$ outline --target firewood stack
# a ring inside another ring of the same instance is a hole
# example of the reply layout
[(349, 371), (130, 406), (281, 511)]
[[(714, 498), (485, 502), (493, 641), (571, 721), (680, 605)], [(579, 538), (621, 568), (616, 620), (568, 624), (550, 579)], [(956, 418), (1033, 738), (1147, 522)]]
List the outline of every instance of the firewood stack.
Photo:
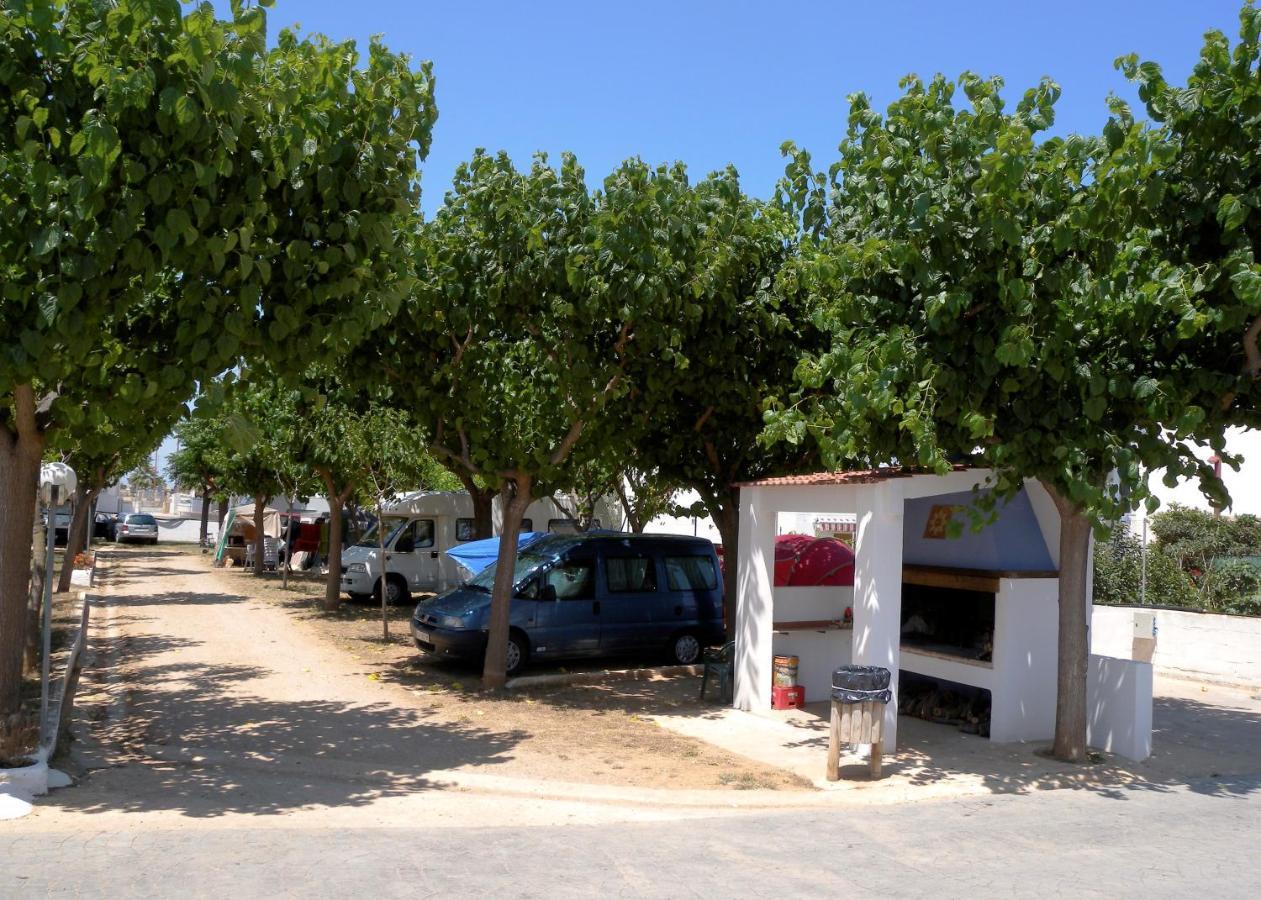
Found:
[(906, 686), (899, 698), (899, 713), (939, 724), (954, 725), (962, 732), (988, 737), (990, 730), (990, 705), (987, 698), (981, 695), (971, 697), (930, 684)]

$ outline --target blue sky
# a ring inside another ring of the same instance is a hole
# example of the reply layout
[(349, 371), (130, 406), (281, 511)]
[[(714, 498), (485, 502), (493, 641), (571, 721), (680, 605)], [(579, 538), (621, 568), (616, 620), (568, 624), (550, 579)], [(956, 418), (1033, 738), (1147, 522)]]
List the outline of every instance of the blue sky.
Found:
[[(368, 36), (380, 33), (391, 48), (434, 62), (439, 115), (424, 173), (423, 207), (430, 213), (439, 205), (457, 164), (479, 147), (506, 151), (523, 166), (535, 151), (574, 151), (594, 184), (629, 155), (655, 163), (683, 160), (696, 177), (731, 163), (737, 167), (749, 194), (768, 197), (783, 168), (779, 147), (788, 138), (809, 149), (824, 166), (833, 159), (845, 126), (848, 94), (864, 90), (881, 108), (898, 95), (897, 81), (906, 73), (957, 75), (965, 69), (1004, 77), (1010, 103), (1046, 74), (1063, 86), (1055, 131), (1098, 131), (1106, 119), (1109, 92), (1133, 97), (1112, 61), (1128, 51), (1162, 63), (1170, 77), (1183, 79), (1194, 64), (1205, 31), (1215, 27), (1235, 36), (1240, 0), (1020, 0), (837, 2), (750, 2), (746, 0), (638, 0), (634, 3), (395, 0), (278, 0), (270, 15), (270, 31), (300, 22), (302, 30), (367, 44)], [(168, 439), (159, 451), (163, 462), (175, 443)]]
[(340, 39), (382, 34), (390, 47), (434, 62), (440, 115), (424, 174), (424, 207), (430, 212), (439, 204), (456, 165), (477, 147), (506, 150), (522, 165), (535, 150), (573, 150), (595, 182), (625, 158), (636, 154), (651, 162), (682, 160), (696, 176), (734, 162), (749, 193), (766, 197), (783, 168), (778, 145), (791, 138), (829, 162), (843, 133), (848, 93), (865, 90), (881, 108), (897, 94), (897, 81), (905, 73), (955, 75), (967, 69), (1005, 77), (1010, 101), (1047, 74), (1063, 86), (1056, 130), (1098, 131), (1107, 116), (1105, 100), (1110, 91), (1129, 95), (1124, 79), (1112, 68), (1115, 57), (1131, 51), (1162, 63), (1171, 76), (1183, 79), (1195, 61), (1204, 31), (1214, 27), (1235, 35), (1240, 0), (1074, 0), (953, 3), (903, 0), (879, 2), (777, 2), (653, 0), (614, 4), (599, 2), (436, 2), (429, 0), (279, 0), (271, 13), (271, 30), (295, 23)]

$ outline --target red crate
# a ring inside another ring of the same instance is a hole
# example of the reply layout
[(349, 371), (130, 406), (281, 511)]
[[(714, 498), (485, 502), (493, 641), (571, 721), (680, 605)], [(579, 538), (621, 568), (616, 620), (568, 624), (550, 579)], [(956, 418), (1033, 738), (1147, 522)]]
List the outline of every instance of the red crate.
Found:
[(792, 687), (778, 686), (772, 686), (772, 708), (777, 710), (788, 709), (802, 706), (805, 701), (805, 693), (804, 686), (798, 685)]

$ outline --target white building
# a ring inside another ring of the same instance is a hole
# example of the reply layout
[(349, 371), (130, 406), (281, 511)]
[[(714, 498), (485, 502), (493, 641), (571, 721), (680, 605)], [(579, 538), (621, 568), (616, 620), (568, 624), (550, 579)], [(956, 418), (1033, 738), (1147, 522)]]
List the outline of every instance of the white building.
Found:
[[(944, 526), (985, 480), (986, 470), (958, 470), (944, 477), (885, 470), (767, 478), (742, 485), (737, 610), (735, 623), (735, 707), (770, 715), (773, 656), (799, 656), (799, 678), (807, 703), (829, 699), (832, 669), (849, 664), (881, 666), (891, 670), (894, 701), (885, 709), (885, 750), (896, 750), (898, 697), (906, 682), (966, 693), (986, 708), (991, 741), (1048, 740), (1054, 735), (1057, 671), (1059, 516), (1050, 498), (1038, 482), (1027, 482), (1024, 491), (997, 509), (998, 520), (981, 531), (950, 538)], [(1150, 755), (1153, 672), (1149, 663), (1091, 655), (1088, 706), (1091, 744), (1137, 760)], [(774, 587), (774, 542), (782, 521), (808, 513), (830, 517), (853, 515), (857, 523), (853, 587)], [(845, 607), (852, 607), (852, 625), (844, 615)]]

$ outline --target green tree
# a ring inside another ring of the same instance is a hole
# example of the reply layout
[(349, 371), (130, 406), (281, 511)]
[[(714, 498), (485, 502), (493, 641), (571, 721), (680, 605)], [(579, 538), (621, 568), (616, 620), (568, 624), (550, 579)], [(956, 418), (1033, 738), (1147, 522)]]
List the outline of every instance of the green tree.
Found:
[(619, 405), (636, 385), (680, 364), (679, 350), (701, 313), (694, 288), (703, 287), (704, 275), (694, 264), (699, 203), (681, 167), (653, 169), (637, 161), (628, 162), (606, 179), (602, 192), (592, 195), (574, 158), (566, 155), (558, 171), (538, 157), (529, 172), (518, 172), (507, 157), (479, 153), (459, 169), (444, 205), (420, 236), (418, 257), (422, 286), (387, 340), (396, 358), (389, 365), (392, 389), (433, 428), (432, 447), (440, 460), (495, 487), (502, 497), (503, 523), (483, 682), (489, 687), (503, 686), (509, 641), (508, 620), (512, 572), (522, 515), (532, 499), (566, 487), (583, 463), (626, 450), (627, 436), (620, 424), (629, 416)]
[(72, 518), (68, 529), (64, 563), (58, 577), (58, 592), (70, 590), (73, 567), (70, 563), (76, 554), (88, 547), (93, 507), (101, 492), (129, 472), (133, 475), (147, 465), (147, 478), (162, 483), (149, 463), (149, 456), (155, 449), (170, 426), (171, 418), (155, 418), (146, 427), (122, 433), (108, 427), (91, 433), (83, 440), (60, 450), (60, 457), (75, 470), (77, 479)]
[(1143, 472), (1164, 466), (1173, 478), (1198, 476), (1209, 490), (1221, 491), (1210, 466), (1195, 457), (1197, 446), (1223, 447), (1224, 423), (1206, 413), (1229, 385), (1239, 384), (1241, 367), (1200, 329), (1167, 326), (1181, 319), (1194, 288), (1186, 273), (1151, 253), (1151, 229), (1143, 221), (1144, 192), (1172, 156), (1167, 141), (1117, 114), (1106, 139), (1041, 137), (1052, 121), (1059, 88), (1046, 80), (1005, 112), (999, 81), (966, 74), (957, 82), (968, 103), (955, 106), (956, 83), (939, 76), (927, 84), (912, 76), (883, 117), (860, 95), (852, 98), (848, 132), (830, 176), (814, 174), (802, 155), (791, 162), (786, 184), (794, 187), (803, 221), (820, 233), (795, 273), (817, 297), (829, 342), (824, 352), (805, 354), (796, 370), (801, 390), (772, 411), (768, 436), (792, 442), (817, 441), (829, 465), (901, 463), (942, 471), (963, 456), (991, 470), (992, 497), (1010, 496), (1029, 478), (1042, 482), (1060, 512), (1059, 652), (1055, 755), (1066, 760), (1085, 760), (1088, 621), (1087, 567), (1091, 537), (1149, 496)]
[(73, 428), (80, 436), (109, 422), (123, 429), (188, 400), (198, 383), (231, 368), (242, 355), (283, 363), (342, 351), (391, 312), (405, 288), (396, 275), (398, 220), (416, 207), (418, 157), (426, 151), (434, 116), (431, 73), (374, 44), (362, 69), (351, 46), (281, 34), (275, 50), (267, 51), (264, 10), (233, 0), (230, 21), (218, 20), (208, 3), (183, 12), (179, 4), (152, 0), (4, 0), (0, 9), (0, 222), (0, 612), (0, 713), (16, 708), (20, 673), (20, 615), (29, 571), (30, 535), (40, 457), (58, 432)]
[(165, 482), (150, 458), (143, 457), (134, 466), (127, 471), (125, 479), (128, 486), (132, 491), (147, 492), (155, 491), (165, 487)]
[[(1156, 545), (1148, 545), (1145, 562), (1142, 541), (1120, 526), (1105, 540), (1096, 542), (1094, 552), (1093, 603), (1109, 605), (1143, 605), (1193, 607), (1199, 606), (1198, 594), (1192, 581), (1171, 556)], [(1147, 584), (1143, 588), (1144, 570)]]
[(167, 459), (167, 475), (175, 487), (197, 493), (201, 498), (200, 544), (206, 546), (211, 501), (217, 497), (227, 497), (222, 485), (225, 465), (223, 449), (222, 424), (204, 411), (200, 414), (191, 414), (179, 422), (173, 431), (179, 446)]
[[(1179, 338), (1214, 344), (1215, 351), (1237, 368), (1207, 369), (1202, 376), (1219, 397), (1204, 413), (1250, 427), (1261, 426), (1261, 240), (1261, 37), (1261, 13), (1250, 0), (1240, 10), (1239, 40), (1234, 46), (1222, 32), (1207, 32), (1199, 59), (1184, 87), (1169, 83), (1158, 64), (1126, 55), (1117, 64), (1135, 84), (1149, 116), (1160, 126), (1160, 165), (1147, 169), (1138, 198), (1149, 216), (1151, 242), (1161, 255), (1180, 264), (1193, 290), (1169, 319)], [(1119, 116), (1107, 133), (1111, 144), (1123, 148), (1134, 141), (1128, 111), (1118, 105)], [(1224, 509), (1222, 492), (1216, 491), (1212, 498)]]
[(699, 251), (708, 275), (695, 294), (700, 316), (679, 353), (685, 364), (663, 371), (649, 381), (636, 399), (641, 401), (635, 422), (643, 432), (634, 441), (636, 458), (667, 482), (698, 492), (704, 513), (712, 518), (721, 536), (727, 568), (724, 603), (727, 625), (734, 623), (738, 582), (739, 482), (808, 466), (813, 446), (767, 445), (759, 440), (764, 429), (763, 408), (768, 398), (781, 398), (793, 387), (793, 372), (800, 356), (820, 343), (809, 317), (807, 292), (775, 283), (784, 264), (794, 257), (799, 233), (796, 222), (779, 207), (756, 202), (742, 193), (736, 173), (730, 168), (699, 183), (695, 190), (705, 209), (703, 244)]
[(335, 610), (340, 600), (343, 507), (354, 498), (376, 506), (398, 492), (411, 489), (458, 489), (458, 481), (432, 458), (428, 450), (429, 435), (407, 410), (391, 405), (384, 391), (373, 389), (359, 390), (343, 382), (339, 375), (326, 367), (313, 366), (291, 384), (273, 380), (263, 389), (267, 397), (254, 421), (255, 431), (265, 431), (269, 458), (282, 483), (308, 488), (312, 479), (325, 493), (330, 508), (330, 538), (324, 609)]

